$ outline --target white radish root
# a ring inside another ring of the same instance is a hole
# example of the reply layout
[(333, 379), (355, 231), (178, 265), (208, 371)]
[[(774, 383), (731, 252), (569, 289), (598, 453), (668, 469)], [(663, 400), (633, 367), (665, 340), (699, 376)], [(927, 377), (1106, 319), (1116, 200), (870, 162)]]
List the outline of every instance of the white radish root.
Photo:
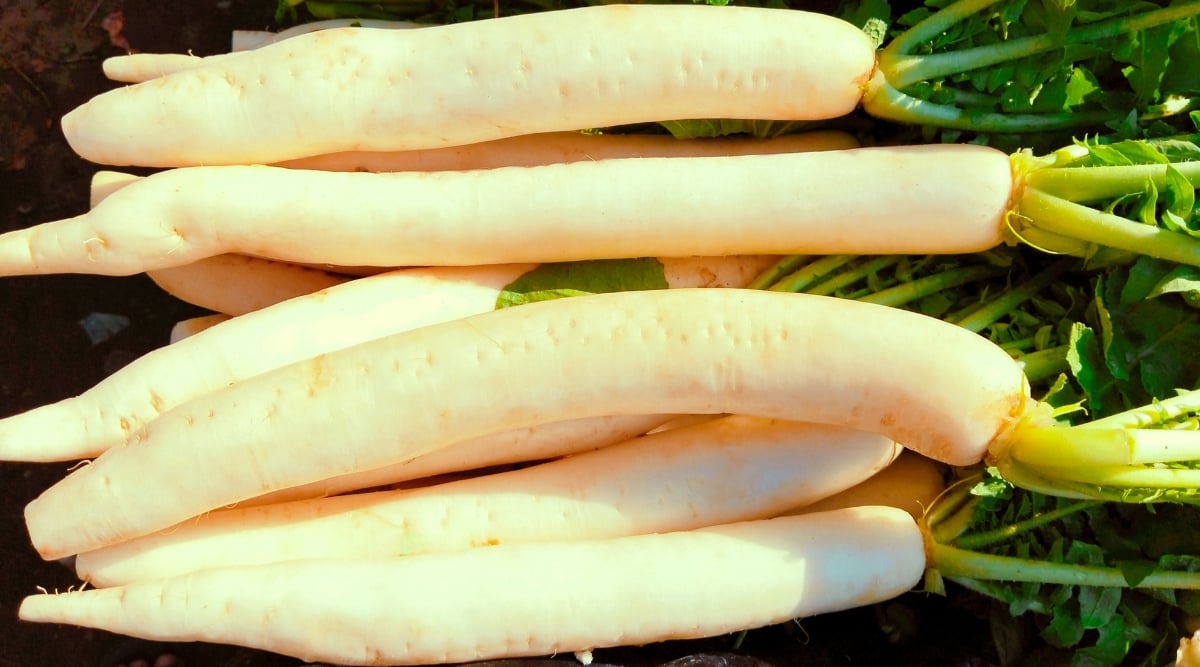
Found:
[(582, 296), (509, 308), (384, 337), (280, 368), (179, 405), (47, 490), (27, 506), (25, 516), (33, 544), (44, 558), (59, 558), (153, 532), (211, 510), (278, 489), (397, 463), (473, 437), (554, 421), (594, 416), (657, 413), (730, 413), (833, 424), (881, 433), (925, 455), (956, 465), (975, 464), (1032, 404), (1021, 368), (1002, 348), (957, 326), (911, 312), (842, 299), (744, 289), (671, 289)]
[(539, 541), (573, 541), (682, 530), (775, 516), (786, 508), (808, 504), (852, 486), (890, 464), (901, 449), (883, 436), (828, 426), (733, 416), (693, 426), (678, 428), (536, 466), (406, 491), (386, 491), (215, 512), (148, 536), (76, 556), (76, 569), (80, 578), (99, 588), (209, 569), (308, 558), (370, 558), (453, 551), (489, 545)]
[(676, 257), (745, 254), (895, 254), (966, 253), (992, 248), (1003, 241), (1014, 182), (1008, 156), (999, 150), (973, 145), (927, 145), (732, 157), (627, 159), (456, 172), (418, 173), (336, 173), (257, 166), (198, 167), (160, 172), (119, 190), (86, 214), (0, 235), (0, 275), (72, 272), (119, 275), (177, 266), (219, 254), (234, 252), (293, 262), (386, 266), (467, 265), (649, 256)]
[(307, 560), (239, 568), (218, 568), (180, 577), (121, 587), (29, 596), (22, 603), (18, 615), (25, 621), (67, 623), (163, 641), (199, 640), (255, 647), (313, 661), (350, 665), (452, 663), (504, 657), (535, 656), (672, 639), (706, 637), (879, 602), (906, 592), (919, 581), (926, 563), (921, 532), (908, 513), (892, 508), (855, 508), (840, 511), (751, 522), (681, 532), (589, 541), (494, 546), (461, 552), (382, 559)]
[[(206, 57), (195, 67), (98, 95), (62, 118), (62, 129), (72, 147), (84, 158), (101, 164), (159, 166), (258, 164), (345, 150), (408, 150), (467, 144), (538, 132), (565, 131), (686, 118), (805, 120), (836, 118), (853, 111), (875, 66), (875, 45), (857, 26), (820, 13), (740, 7), (612, 5), (531, 14), (412, 30), (345, 28), (318, 31), (251, 51)], [(664, 39), (663, 24), (681, 39)]]
[[(379, 337), (494, 310), (502, 289), (530, 270), (534, 264), (469, 267), (439, 267), (399, 270), (353, 281), (244, 315), (175, 345), (149, 352), (77, 397), (72, 397), (0, 420), (0, 460), (57, 461), (90, 458), (123, 441), (160, 414), (180, 404), (276, 368)], [(745, 285), (773, 261), (771, 257), (738, 257), (670, 259), (660, 260), (666, 284), (671, 287), (736, 287)], [(411, 478), (396, 470), (373, 476), (369, 481), (329, 480), (317, 495)], [(476, 460), (472, 467), (526, 459), (498, 457), (493, 452)], [(520, 429), (498, 445), (512, 446), (530, 439), (531, 434)], [(559, 432), (553, 436), (584, 444), (569, 433)], [(640, 428), (644, 420), (630, 422)]]

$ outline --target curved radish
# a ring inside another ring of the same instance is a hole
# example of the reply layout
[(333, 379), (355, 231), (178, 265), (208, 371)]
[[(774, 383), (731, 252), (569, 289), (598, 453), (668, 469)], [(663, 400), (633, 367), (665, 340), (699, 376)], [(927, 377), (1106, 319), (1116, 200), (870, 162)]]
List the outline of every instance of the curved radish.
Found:
[(207, 315), (194, 317), (176, 322), (169, 335), (169, 343), (173, 344), (197, 334), (218, 324), (230, 320), (230, 316), (219, 313), (214, 313)]
[(348, 665), (453, 663), (494, 658), (543, 655), (680, 638), (706, 637), (879, 602), (904, 593), (918, 582), (926, 565), (922, 533), (908, 513), (894, 508), (855, 508), (839, 511), (726, 525), (689, 531), (589, 541), (510, 545), (398, 558), (306, 560), (238, 568), (222, 568), (121, 587), (29, 596), (18, 612), (22, 620), (74, 624), (147, 638), (174, 641), (200, 640), (256, 647), (309, 660)]
[(736, 138), (676, 139), (668, 135), (636, 134), (591, 134), (579, 132), (562, 132), (526, 135), (467, 145), (435, 149), (400, 151), (352, 151), (318, 155), (279, 162), (275, 166), (311, 170), (388, 172), (395, 171), (443, 171), (487, 169), (509, 166), (525, 166), (625, 158), (730, 156), (837, 150), (859, 147), (859, 143), (852, 135), (836, 131), (811, 131), (766, 139)]
[(162, 172), (122, 188), (86, 214), (0, 235), (0, 274), (79, 272), (119, 275), (176, 266), (218, 254), (234, 252), (296, 262), (386, 266), (472, 264), (648, 256), (673, 257), (743, 254), (831, 254), (962, 253), (988, 249), (1004, 241), (1015, 184), (1007, 154), (993, 149), (969, 145), (926, 145), (788, 154), (697, 158), (648, 158), (440, 173), (334, 173), (255, 166), (196, 167)]
[(224, 254), (198, 260), (188, 264), (151, 271), (147, 274), (158, 287), (180, 300), (219, 313), (236, 316), (259, 310), (290, 299), (320, 291), (350, 281), (350, 277), (306, 266), (242, 255)]
[[(250, 51), (207, 57), (196, 67), (102, 94), (64, 116), (61, 125), (69, 143), (85, 159), (104, 164), (158, 166), (265, 163), (344, 150), (407, 150), (466, 144), (537, 132), (563, 131), (686, 118), (824, 119), (842, 116), (855, 108), (875, 66), (875, 44), (855, 26), (823, 14), (738, 7), (608, 5), (403, 31), (366, 28), (327, 29)], [(663, 25), (686, 40), (663, 40)]]
[[(47, 461), (80, 459), (94, 456), (120, 443), (158, 415), (185, 402), (284, 365), (383, 336), (493, 310), (503, 289), (535, 266), (529, 264), (405, 269), (359, 279), (235, 318), (178, 343), (143, 355), (80, 395), (0, 420), (0, 460)], [(744, 286), (771, 263), (771, 257), (662, 259), (663, 276), (668, 287), (715, 287)], [(531, 451), (539, 456), (554, 451), (533, 443), (554, 437), (563, 439), (555, 456), (590, 442), (574, 430), (549, 432), (540, 437), (522, 430), (480, 452), (487, 455), (473, 461), (475, 466), (525, 460), (518, 452)], [(325, 480), (316, 495), (410, 478), (408, 474), (435, 472), (416, 466), (404, 471), (384, 471), (366, 481)], [(622, 419), (579, 424), (584, 434), (606, 429), (651, 428), (660, 422)], [(520, 458), (506, 458), (499, 446), (513, 447), (528, 442), (512, 452)], [(460, 453), (455, 465), (473, 460)]]
[(854, 485), (891, 463), (900, 450), (884, 436), (829, 426), (734, 416), (693, 426), (678, 428), (535, 466), (406, 491), (385, 491), (214, 512), (148, 536), (78, 555), (75, 565), (80, 578), (99, 588), (213, 568), (309, 558), (369, 558), (464, 550), (479, 546), (538, 541), (573, 541), (682, 530), (773, 516), (790, 507), (808, 504)]
[[(152, 532), (199, 514), (277, 489), (399, 462), (472, 437), (552, 421), (601, 415), (660, 413), (731, 413), (835, 424), (882, 433), (919, 452), (955, 464), (977, 463), (1031, 403), (1020, 367), (1003, 349), (959, 327), (911, 312), (837, 298), (739, 289), (671, 289), (589, 295), (510, 308), (380, 338), (263, 374), (172, 408), (90, 464), (74, 471), (26, 506), (26, 521), (34, 545), (45, 558), (63, 557)], [(173, 503), (155, 501), (169, 492)]]

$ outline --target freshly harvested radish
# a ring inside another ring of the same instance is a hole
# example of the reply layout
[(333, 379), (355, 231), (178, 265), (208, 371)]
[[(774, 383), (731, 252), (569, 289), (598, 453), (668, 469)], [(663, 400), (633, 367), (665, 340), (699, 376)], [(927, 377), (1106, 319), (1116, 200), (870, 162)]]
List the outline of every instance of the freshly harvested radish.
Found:
[(593, 134), (578, 132), (561, 132), (526, 135), (467, 145), (434, 149), (402, 151), (353, 151), (319, 155), (277, 162), (276, 166), (311, 170), (388, 172), (395, 171), (444, 171), (486, 169), (510, 166), (536, 166), (550, 164), (625, 158), (731, 156), (838, 150), (858, 147), (859, 143), (852, 135), (838, 131), (811, 131), (763, 139), (725, 137), (697, 139), (676, 139), (668, 135), (638, 134)]
[(245, 508), (332, 496), (361, 490), (420, 481), (434, 476), (471, 471), (499, 465), (532, 462), (576, 454), (610, 446), (644, 434), (671, 420), (672, 414), (640, 414), (591, 417), (549, 422), (523, 428), (515, 428), (468, 439), (394, 464), (343, 474), (336, 474), (307, 483), (268, 492), (237, 503), (237, 507)]
[(259, 166), (192, 167), (157, 173), (114, 192), (86, 214), (0, 235), (0, 275), (70, 272), (118, 275), (161, 269), (231, 252), (296, 262), (391, 266), (466, 265), (648, 256), (675, 257), (750, 254), (964, 253), (993, 247), (1004, 239), (1014, 183), (1007, 154), (973, 145), (926, 145), (770, 155), (693, 158), (649, 158), (434, 173), (338, 173)]
[(187, 264), (146, 272), (158, 287), (180, 300), (219, 313), (236, 316), (256, 311), (290, 299), (314, 293), (349, 281), (352, 277), (301, 265), (238, 254), (223, 254), (202, 259)]
[(169, 343), (176, 343), (218, 324), (229, 320), (230, 316), (219, 313), (214, 313), (209, 315), (194, 317), (179, 321), (173, 326), (169, 335)]
[[(359, 279), (235, 318), (171, 346), (149, 352), (81, 394), (0, 420), (0, 460), (49, 461), (89, 458), (120, 443), (153, 418), (182, 403), (287, 364), (386, 335), (493, 310), (507, 286), (535, 268), (532, 264), (470, 267), (439, 267), (401, 270)], [(657, 281), (661, 287), (736, 287), (746, 285), (775, 258), (757, 256), (648, 260), (641, 263), (657, 272)], [(502, 450), (486, 450), (475, 466), (522, 460), (497, 456)], [(358, 482), (328, 480), (319, 494), (361, 487)], [(512, 447), (534, 435), (520, 430), (502, 444)], [(660, 423), (638, 419), (617, 429), (620, 434), (632, 426), (650, 428)], [(559, 431), (554, 436), (584, 447), (587, 440)], [(607, 420), (589, 425), (583, 432), (619, 426)], [(368, 486), (392, 481), (387, 471), (369, 481)]]
[[(525, 134), (697, 117), (813, 120), (842, 116), (856, 107), (875, 65), (875, 44), (853, 25), (823, 14), (737, 7), (609, 5), (402, 31), (366, 28), (325, 29), (250, 51), (197, 58), (194, 67), (100, 95), (63, 117), (62, 126), (70, 144), (84, 158), (102, 164), (160, 166), (263, 163), (348, 150), (410, 150), (467, 144)], [(664, 40), (663, 24), (685, 41)]]
[(677, 428), (531, 467), (410, 490), (377, 492), (214, 512), (148, 536), (78, 555), (75, 565), (80, 578), (99, 588), (208, 569), (310, 558), (373, 558), (462, 550), (482, 546), (523, 542), (574, 541), (682, 530), (775, 516), (787, 508), (809, 504), (855, 485), (893, 462), (900, 449), (887, 437), (838, 427), (737, 416), (731, 416), (692, 426)]
[(217, 569), (120, 587), (29, 596), (19, 606), (21, 620), (74, 624), (157, 640), (219, 642), (259, 648), (308, 660), (350, 665), (454, 663), (505, 657), (536, 656), (673, 639), (713, 636), (886, 600), (906, 592), (919, 581), (925, 567), (923, 535), (913, 519), (901, 509), (862, 508), (725, 525), (687, 531), (589, 541), (502, 545), (453, 553), (370, 559), (316, 559)]
[(657, 413), (729, 413), (833, 424), (881, 433), (921, 453), (955, 464), (977, 463), (998, 439), (1000, 443), (1032, 404), (1019, 364), (992, 342), (956, 326), (912, 312), (830, 297), (741, 289), (672, 289), (599, 294), (531, 303), (379, 338), (268, 372), (169, 409), (92, 462), (73, 471), (26, 507), (26, 520), (34, 546), (45, 558), (58, 558), (147, 534), (203, 513), (278, 489), (400, 462), (473, 437), (543, 423), (591, 416)]
[[(173, 166), (270, 162), (344, 150), (408, 150), (467, 144), (525, 134), (693, 118), (815, 120), (842, 117), (861, 104), (870, 114), (895, 120), (983, 131), (1031, 131), (1111, 120), (1112, 114), (995, 114), (918, 99), (907, 92), (925, 81), (1188, 17), (1200, 11), (1195, 3), (1138, 13), (1074, 27), (1065, 34), (1036, 35), (960, 59), (951, 54), (916, 55), (922, 45), (996, 0), (959, 0), (910, 29), (877, 55), (874, 40), (851, 23), (823, 14), (787, 9), (692, 5), (601, 5), (410, 30), (339, 28), (298, 36), (256, 50), (194, 59), (174, 58), (168, 75), (102, 94), (64, 116), (61, 126), (73, 148), (88, 161), (118, 165)], [(108, 70), (131, 69), (120, 60), (109, 63)]]
[(907, 511), (916, 519), (920, 519), (924, 512), (947, 486), (944, 465), (906, 449), (887, 467), (856, 485), (843, 491), (809, 504), (796, 507), (784, 514), (796, 514), (818, 512), (848, 507), (874, 505), (895, 507)]
[(646, 256), (675, 257), (740, 254), (939, 254), (975, 252), (1004, 243), (1028, 242), (1043, 250), (1088, 257), (1103, 246), (1200, 266), (1200, 240), (1179, 230), (1154, 226), (1088, 205), (1104, 185), (1125, 195), (1164, 181), (1171, 170), (1192, 171), (1195, 166), (1163, 154), (1163, 163), (1128, 167), (1082, 167), (1090, 147), (1082, 146), (1037, 158), (1024, 151), (1011, 155), (983, 146), (928, 144), (783, 154), (688, 158), (638, 158), (450, 172), (340, 173), (261, 166), (194, 167), (160, 172), (116, 191), (88, 213), (0, 235), (0, 275), (72, 272), (123, 275), (180, 265), (229, 251), (301, 263), (380, 266), (534, 262)]

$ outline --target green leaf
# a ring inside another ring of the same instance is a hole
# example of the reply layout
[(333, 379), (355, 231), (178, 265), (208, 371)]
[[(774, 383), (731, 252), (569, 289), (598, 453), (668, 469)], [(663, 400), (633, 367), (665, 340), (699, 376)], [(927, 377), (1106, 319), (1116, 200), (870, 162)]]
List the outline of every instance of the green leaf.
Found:
[(663, 265), (655, 258), (599, 260), (543, 264), (521, 276), (503, 289), (497, 299), (497, 309), (550, 299), (596, 293), (641, 290), (664, 289), (668, 287)]

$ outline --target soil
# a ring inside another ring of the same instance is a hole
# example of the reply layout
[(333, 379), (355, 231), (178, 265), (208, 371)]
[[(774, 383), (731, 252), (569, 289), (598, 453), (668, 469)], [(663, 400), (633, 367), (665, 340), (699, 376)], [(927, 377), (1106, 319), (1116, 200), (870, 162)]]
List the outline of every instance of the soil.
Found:
[[(226, 51), (231, 30), (272, 28), (273, 3), (269, 0), (189, 0), (174, 2), (142, 0), (4, 0), (0, 20), (0, 232), (86, 211), (89, 178), (99, 168), (76, 157), (62, 138), (57, 122), (64, 113), (114, 84), (103, 79), (100, 60), (131, 50), (206, 54)], [(139, 355), (165, 343), (173, 322), (203, 312), (172, 299), (143, 277), (50, 276), (0, 279), (0, 418), (78, 394)], [(914, 595), (889, 604), (756, 631), (745, 636), (596, 652), (597, 663), (655, 665), (678, 659), (678, 665), (748, 667), (764, 660), (776, 665), (983, 665), (997, 662), (989, 646), (987, 620), (952, 601)], [(78, 584), (65, 565), (39, 559), (28, 542), (22, 520), (22, 507), (66, 472), (67, 464), (22, 465), (0, 462), (0, 667), (112, 665), (140, 654), (150, 657), (162, 647), (98, 632), (69, 627), (18, 623), (15, 612), (21, 598), (42, 588), (63, 590)], [(199, 644), (169, 647), (191, 667), (298, 665), (298, 661), (246, 649)], [(93, 340), (81, 323), (97, 314), (121, 316), (128, 324), (105, 340)]]

